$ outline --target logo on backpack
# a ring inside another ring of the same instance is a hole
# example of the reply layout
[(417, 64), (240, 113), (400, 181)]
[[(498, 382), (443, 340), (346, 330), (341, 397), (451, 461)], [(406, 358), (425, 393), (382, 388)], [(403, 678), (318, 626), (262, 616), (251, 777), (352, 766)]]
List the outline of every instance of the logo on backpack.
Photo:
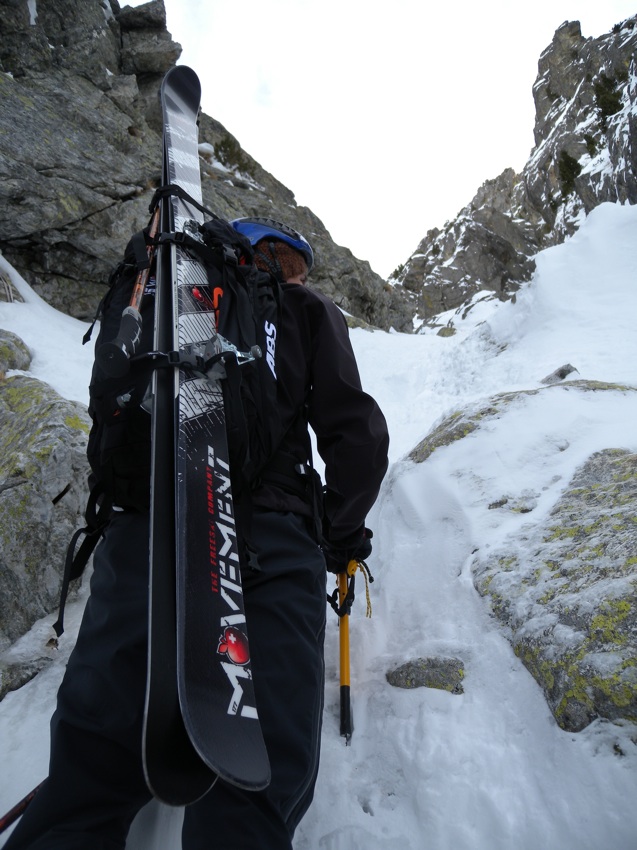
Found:
[(275, 364), (276, 340), (277, 329), (274, 324), (266, 320), (264, 324), (264, 328), (266, 335), (266, 361), (276, 381), (277, 379)]

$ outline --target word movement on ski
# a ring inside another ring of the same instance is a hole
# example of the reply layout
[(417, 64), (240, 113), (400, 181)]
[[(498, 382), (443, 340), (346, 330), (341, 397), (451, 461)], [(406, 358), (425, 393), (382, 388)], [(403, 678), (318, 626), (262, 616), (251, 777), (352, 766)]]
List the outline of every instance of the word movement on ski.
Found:
[[(239, 627), (247, 622), (241, 606), (235, 601), (232, 594), (241, 601), (242, 592), (236, 543), (236, 530), (232, 500), (224, 499), (224, 494), (230, 490), (229, 465), (216, 456), (212, 446), (208, 446), (208, 464), (206, 472), (207, 498), (209, 521), (208, 534), (211, 569), (211, 586), (213, 593), (219, 594), (226, 607), (221, 609), (220, 625), (221, 635), (217, 649), (219, 655), (226, 655), (230, 663), (222, 661), (221, 665), (233, 688), (233, 692), (227, 710), (228, 714), (235, 715), (240, 711), (242, 717), (257, 719), (257, 711), (255, 706), (244, 705), (240, 707), (244, 694), (240, 679), (251, 679), (251, 672), (248, 666), (250, 659), (247, 638)], [(222, 535), (223, 541), (216, 540), (218, 531)]]

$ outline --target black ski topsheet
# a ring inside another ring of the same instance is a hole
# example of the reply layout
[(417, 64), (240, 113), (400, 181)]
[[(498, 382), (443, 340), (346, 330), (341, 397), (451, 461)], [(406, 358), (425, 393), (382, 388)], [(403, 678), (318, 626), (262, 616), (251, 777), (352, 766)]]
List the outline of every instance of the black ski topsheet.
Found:
[[(267, 786), (271, 774), (256, 710), (242, 594), (221, 386), (206, 377), (181, 368), (176, 386), (173, 370), (158, 370), (170, 375), (165, 388), (166, 403), (158, 405), (157, 417), (167, 413), (174, 426), (170, 463), (174, 484), (172, 543), (160, 552), (171, 533), (154, 522), (152, 547), (158, 562), (152, 565), (151, 640), (147, 715), (165, 715), (166, 734), (155, 760), (146, 722), (146, 773), (151, 791), (168, 803), (189, 795), (193, 801), (207, 791), (217, 775), (245, 789), (256, 790)], [(161, 250), (158, 279), (170, 280), (171, 296), (157, 294), (175, 313), (166, 325), (177, 337), (172, 344), (160, 345), (162, 319), (157, 320), (157, 349), (203, 354), (215, 333), (213, 299), (203, 267), (176, 244)], [(200, 88), (197, 76), (181, 65), (168, 73), (161, 88), (164, 119), (164, 181), (176, 184), (201, 204), (201, 188), (196, 125)], [(165, 200), (162, 230), (181, 232), (201, 220), (201, 213), (176, 195)], [(157, 523), (170, 522), (165, 499), (154, 514)], [(175, 670), (161, 669), (168, 650), (175, 660)], [(176, 739), (183, 745), (183, 760), (174, 753)], [(153, 705), (154, 696), (167, 698), (160, 709)], [(153, 491), (161, 502), (159, 483), (155, 478)], [(162, 690), (153, 690), (153, 670)], [(166, 447), (156, 452), (166, 459)], [(184, 792), (183, 774), (188, 776)]]
[[(175, 443), (177, 436), (176, 400), (178, 375), (176, 369), (157, 369), (153, 375), (150, 562), (148, 670), (143, 740), (143, 761), (147, 785), (156, 798), (171, 805), (186, 805), (200, 798), (213, 786), (217, 776), (202, 760), (190, 741), (184, 725), (178, 698), (176, 582)], [(155, 320), (155, 351), (173, 351), (176, 343), (176, 316), (173, 286), (173, 259), (171, 247), (161, 247), (158, 252)], [(190, 134), (195, 133), (200, 95), (199, 80), (182, 69), (173, 69), (166, 77), (162, 86), (162, 100), (173, 83), (178, 83), (183, 115), (190, 115)], [(162, 201), (160, 228), (162, 232), (173, 231), (172, 212), (167, 202)], [(164, 184), (167, 180), (166, 154), (164, 150)]]

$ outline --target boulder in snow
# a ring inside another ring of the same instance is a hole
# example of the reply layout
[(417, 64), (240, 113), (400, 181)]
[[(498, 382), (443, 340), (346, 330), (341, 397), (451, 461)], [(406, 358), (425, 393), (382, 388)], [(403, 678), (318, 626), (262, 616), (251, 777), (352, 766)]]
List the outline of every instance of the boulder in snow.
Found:
[(0, 649), (14, 641), (28, 630), (35, 621), (54, 610), (57, 606), (66, 552), (72, 533), (80, 526), (88, 494), (86, 448), (90, 419), (84, 405), (64, 399), (46, 384), (33, 378), (19, 375), (0, 381)]

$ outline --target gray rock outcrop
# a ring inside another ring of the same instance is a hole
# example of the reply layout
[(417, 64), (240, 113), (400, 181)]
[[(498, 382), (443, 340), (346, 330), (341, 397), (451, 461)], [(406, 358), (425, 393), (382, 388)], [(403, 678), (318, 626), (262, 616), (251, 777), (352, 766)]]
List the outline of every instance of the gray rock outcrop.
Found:
[[(612, 446), (591, 455), (577, 470), (566, 487), (562, 489), (549, 512), (535, 518), (540, 494), (530, 491), (504, 494), (483, 507), (504, 523), (512, 516), (525, 516), (498, 546), (474, 552), (472, 568), (475, 589), (490, 602), (491, 613), (499, 621), (514, 650), (541, 687), (557, 723), (566, 730), (579, 731), (596, 718), (637, 722), (637, 538), (634, 531), (637, 512), (637, 454)], [(555, 392), (636, 394), (637, 388), (577, 379), (526, 391), (504, 393), (477, 402), (447, 416), (411, 453), (412, 460), (421, 464), (442, 447), (450, 446), (533, 399), (539, 412)], [(568, 449), (567, 439), (556, 447), (560, 452)]]
[(525, 535), (523, 551), (513, 546), (491, 553), (486, 560), (478, 561), (474, 569), (476, 587), (491, 600), (493, 612), (509, 628), (514, 650), (540, 684), (559, 726), (577, 732), (597, 718), (637, 721), (637, 538), (635, 534), (635, 511), (637, 507), (637, 455), (621, 449), (609, 449), (593, 455), (579, 469), (546, 520)]
[(90, 420), (84, 405), (65, 400), (46, 384), (30, 377), (16, 375), (0, 381), (0, 649), (4, 648), (27, 631), (36, 620), (54, 610), (58, 603), (66, 551), (73, 532), (80, 526), (88, 494), (86, 448)]
[(465, 691), (462, 684), (464, 677), (464, 662), (458, 658), (438, 657), (426, 657), (415, 659), (387, 672), (386, 679), (392, 686), (407, 689), (425, 687), (443, 690), (455, 694), (461, 694)]
[(3, 379), (7, 370), (28, 370), (31, 363), (31, 355), (27, 347), (21, 339), (15, 334), (9, 331), (0, 329), (0, 380)]
[[(147, 224), (149, 199), (161, 180), (161, 120), (157, 96), (162, 77), (182, 52), (167, 31), (163, 0), (155, 0), (135, 8), (121, 8), (117, 0), (64, 0), (38, 4), (35, 19), (26, 0), (0, 4), (0, 221), (0, 250), (38, 293), (52, 305), (77, 318), (91, 319), (103, 294), (110, 270), (120, 257), (131, 234)], [(411, 330), (411, 311), (400, 291), (386, 285), (368, 264), (334, 243), (321, 221), (307, 208), (297, 206), (293, 194), (252, 159), (225, 128), (209, 116), (202, 116), (200, 127), (204, 203), (225, 218), (263, 214), (288, 222), (306, 235), (316, 248), (317, 264), (311, 283), (348, 311), (375, 326)]]
[(579, 22), (565, 22), (556, 32), (552, 42), (540, 58), (533, 93), (536, 109), (535, 146), (521, 175), (507, 168), (495, 179), (486, 181), (469, 204), (441, 229), (431, 229), (394, 279), (410, 294), (414, 310), (421, 322), (466, 303), (478, 290), (491, 290), (502, 298), (511, 297), (523, 282), (529, 281), (534, 269), (533, 256), (541, 249), (560, 243), (576, 230), (583, 217), (602, 202), (637, 203), (637, 70), (634, 59), (637, 48), (637, 15), (614, 27), (612, 32), (595, 39), (582, 37)]

